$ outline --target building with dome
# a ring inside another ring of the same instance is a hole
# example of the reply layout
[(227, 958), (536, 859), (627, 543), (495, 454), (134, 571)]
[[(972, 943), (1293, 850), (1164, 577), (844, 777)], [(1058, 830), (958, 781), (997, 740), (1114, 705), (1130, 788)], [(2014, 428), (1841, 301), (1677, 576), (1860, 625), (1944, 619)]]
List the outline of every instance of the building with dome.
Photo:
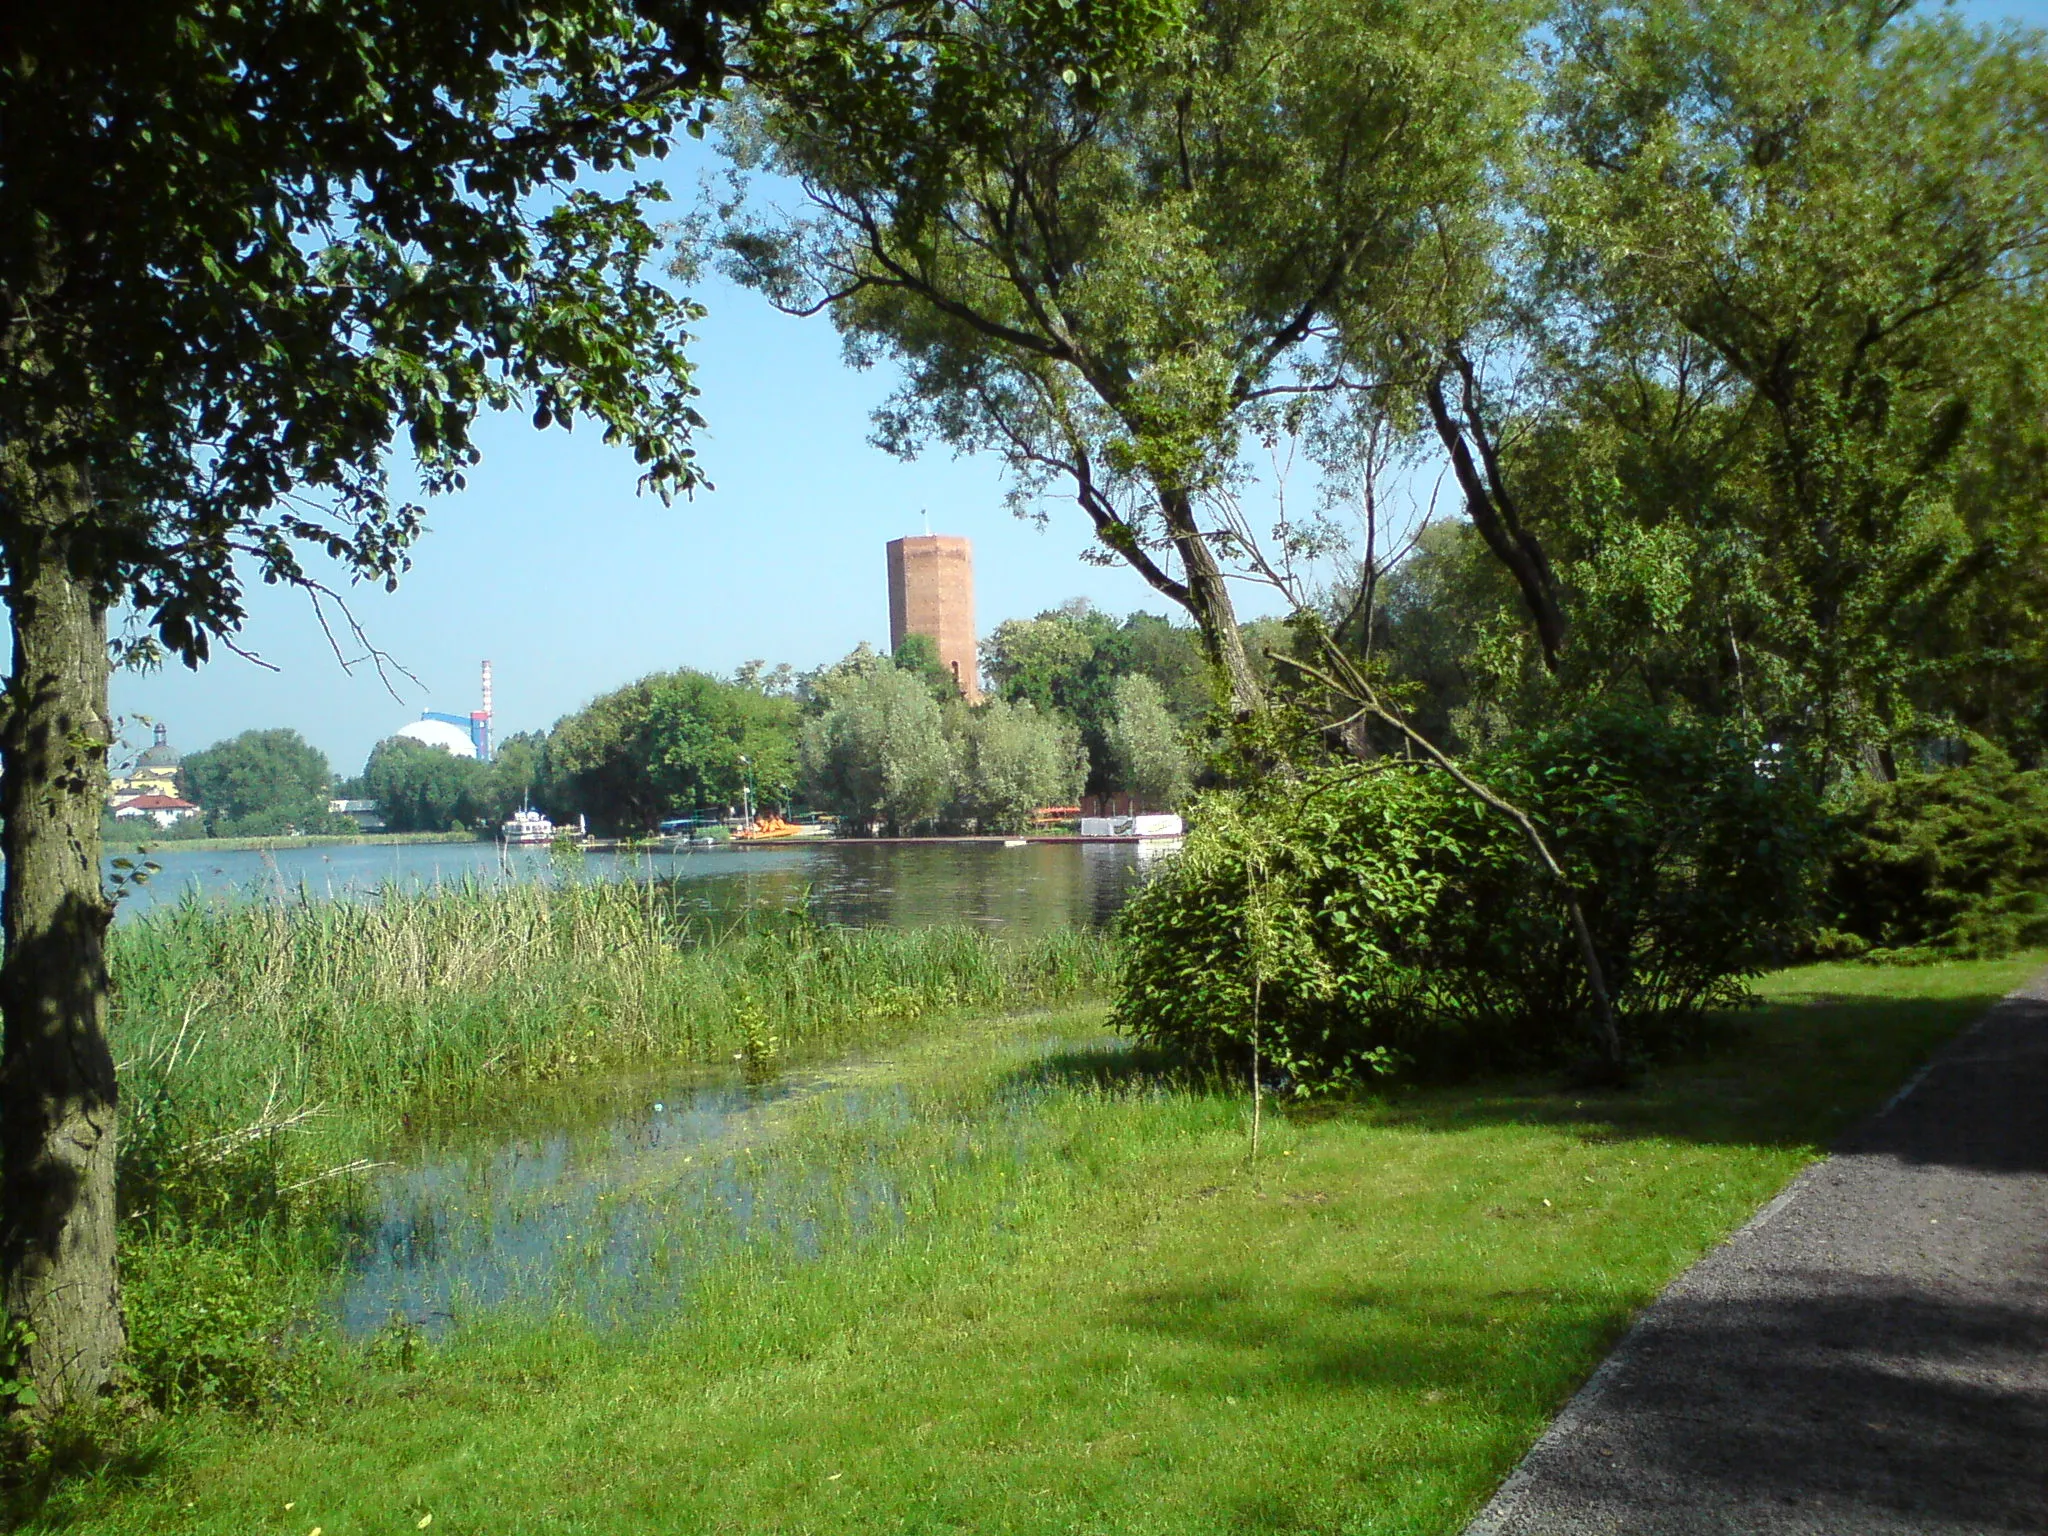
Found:
[(109, 809), (115, 809), (127, 802), (146, 795), (177, 799), (182, 756), (169, 742), (167, 726), (158, 722), (154, 728), (154, 743), (140, 754), (126, 770), (112, 777), (107, 798)]
[(481, 663), (481, 696), (479, 708), (465, 715), (432, 711), (424, 712), (420, 719), (400, 729), (395, 736), (444, 750), (457, 757), (492, 761), (491, 728), (493, 708), (492, 662), (486, 660)]

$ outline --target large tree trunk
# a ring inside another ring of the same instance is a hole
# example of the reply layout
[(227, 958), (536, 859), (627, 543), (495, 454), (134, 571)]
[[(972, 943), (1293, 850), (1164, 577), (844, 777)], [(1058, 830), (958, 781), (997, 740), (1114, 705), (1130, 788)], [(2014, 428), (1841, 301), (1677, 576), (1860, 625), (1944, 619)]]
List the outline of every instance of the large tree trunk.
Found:
[(9, 1321), (28, 1330), (25, 1363), (40, 1419), (96, 1396), (107, 1384), (125, 1344), (116, 1270), (115, 1140), (117, 1076), (104, 1028), (109, 994), (104, 941), (112, 910), (102, 888), (99, 835), (110, 741), (105, 606), (66, 561), (63, 529), (85, 510), (88, 492), (83, 476), (44, 476), (31, 495), (14, 495), (6, 570), (15, 657), (0, 735), (0, 847), (5, 854), (4, 962), (0, 962), (0, 1013), (4, 1013), (4, 1050), (0, 1050), (0, 1289)]
[(1191, 501), (1184, 494), (1162, 495), (1161, 502), (1168, 530), (1185, 574), (1185, 605), (1197, 622), (1210, 660), (1219, 671), (1229, 691), (1231, 712), (1242, 718), (1254, 714), (1265, 706), (1264, 692), (1251, 665), (1224, 575), (1210, 546), (1197, 527)]

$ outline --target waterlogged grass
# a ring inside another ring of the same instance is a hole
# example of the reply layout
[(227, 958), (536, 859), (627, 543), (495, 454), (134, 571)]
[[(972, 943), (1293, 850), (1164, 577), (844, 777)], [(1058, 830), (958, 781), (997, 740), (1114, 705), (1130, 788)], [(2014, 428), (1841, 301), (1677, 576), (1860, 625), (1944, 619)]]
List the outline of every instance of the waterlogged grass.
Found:
[[(1926, 1053), (2042, 959), (1893, 970), (1824, 967), (1768, 979), (1767, 1007), (1733, 1021), (1722, 1049), (1624, 1094), (1586, 1095), (1531, 1081), (1297, 1109), (1270, 1118), (1260, 1164), (1247, 1167), (1243, 1097), (1101, 1049), (1097, 1010), (935, 1036), (893, 1058), (894, 1111), (860, 1116), (827, 1096), (792, 1105), (780, 1125), (724, 1152), (726, 1209), (687, 1216), (723, 1233), (714, 1263), (664, 1274), (637, 1306), (594, 1320), (573, 1305), (482, 1312), (438, 1346), (389, 1351), (292, 1422), (192, 1416), (158, 1429), (135, 1456), (59, 1486), (31, 1530), (404, 1532), (567, 1532), (1454, 1533), (1643, 1304), (1851, 1120), (1879, 1103)], [(812, 1210), (809, 1228), (732, 1225), (748, 1189)], [(869, 1192), (870, 1219), (850, 1219), (855, 1188)]]
[(964, 928), (841, 930), (792, 921), (721, 927), (668, 884), (582, 883), (385, 892), (375, 900), (208, 905), (194, 900), (149, 914), (111, 936), (116, 995), (112, 1032), (124, 1079), (124, 1198), (133, 1212), (173, 1207), (188, 1217), (252, 1214), (278, 1191), (361, 1157), (433, 1107), (552, 1078), (662, 1061), (746, 1058), (765, 1070), (781, 1062), (875, 1043), (921, 1021), (965, 1010), (1003, 1012), (1101, 994), (1112, 974), (1109, 940), (1079, 928), (1016, 941)]

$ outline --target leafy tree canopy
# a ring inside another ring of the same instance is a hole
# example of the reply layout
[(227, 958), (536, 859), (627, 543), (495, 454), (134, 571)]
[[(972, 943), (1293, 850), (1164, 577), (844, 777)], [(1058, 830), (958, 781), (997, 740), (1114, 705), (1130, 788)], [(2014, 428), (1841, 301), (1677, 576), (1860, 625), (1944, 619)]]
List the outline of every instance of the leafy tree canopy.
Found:
[(525, 402), (540, 425), (586, 417), (635, 452), (657, 490), (691, 485), (689, 371), (681, 349), (692, 307), (641, 272), (656, 239), (645, 220), (646, 182), (606, 194), (574, 186), (579, 170), (637, 170), (701, 115), (706, 77), (716, 78), (722, 17), (747, 5), (621, 4), (614, 0), (499, 0), (483, 5), (349, 0), (321, 6), (130, 5), (119, 12), (12, 7), (0, 36), (0, 316), (0, 512), (14, 524), (49, 510), (58, 478), (83, 476), (61, 521), (69, 561), (104, 602), (127, 601), (169, 649), (194, 660), (241, 620), (243, 556), (268, 579), (301, 580), (301, 540), (364, 576), (396, 577), (419, 512), (392, 499), (384, 466), (400, 440), (434, 490), (462, 485), (477, 413)]
[(652, 675), (606, 695), (555, 725), (545, 752), (549, 806), (565, 813), (581, 813), (606, 830), (644, 831), (670, 815), (703, 807), (738, 806), (747, 785), (762, 803), (785, 803), (797, 780), (795, 699), (686, 669)]
[(958, 774), (953, 814), (985, 831), (1020, 832), (1027, 830), (1038, 807), (1072, 803), (1087, 775), (1088, 764), (1078, 728), (1069, 720), (1053, 712), (1042, 712), (1028, 702), (1012, 704), (997, 698), (974, 710), (955, 709), (953, 717)]
[(1625, 6), (1569, 5), (1560, 20), (1561, 53), (1532, 156), (1529, 295), (1552, 388), (1506, 455), (1528, 516), (1547, 528), (1584, 635), (1579, 675), (1750, 720), (1775, 737), (1810, 746), (1822, 774), (1861, 744), (1881, 746), (1937, 717), (1982, 716), (2038, 691), (2044, 652), (2024, 636), (2037, 630), (2048, 512), (2038, 492), (2048, 396), (2048, 53), (2037, 36), (1981, 32), (1895, 4), (1642, 0)]
[(1261, 697), (1223, 578), (1228, 554), (1197, 509), (1236, 477), (1247, 431), (1282, 400), (1308, 400), (1334, 380), (1336, 338), (1354, 362), (1409, 331), (1412, 310), (1465, 279), (1436, 260), (1446, 220), (1484, 191), (1487, 160), (1519, 109), (1511, 70), (1526, 12), (1477, 0), (1232, 0), (1201, 6), (1146, 0), (1073, 6), (1030, 0), (953, 4), (868, 0), (836, 9), (822, 27), (765, 27), (745, 52), (757, 88), (729, 140), (738, 160), (799, 179), (812, 203), (807, 217), (759, 220), (736, 201), (717, 239), (733, 272), (793, 311), (830, 310), (856, 360), (893, 356), (908, 380), (879, 421), (884, 445), (911, 454), (927, 439), (1004, 456), (1026, 509), (1057, 486), (1076, 497), (1109, 559), (1125, 561), (1194, 618), (1240, 712)]
[(945, 703), (961, 697), (961, 686), (940, 657), (936, 643), (930, 636), (910, 633), (891, 653), (890, 660), (900, 670), (922, 678), (938, 701)]
[(463, 828), (490, 817), (496, 808), (494, 765), (450, 753), (441, 747), (396, 735), (374, 746), (361, 779), (366, 796), (376, 801), (388, 829), (399, 832), (443, 831)]
[(802, 780), (807, 796), (856, 827), (879, 821), (894, 831), (909, 831), (936, 821), (953, 796), (956, 774), (955, 751), (945, 729), (945, 712), (922, 679), (863, 649), (820, 676), (816, 685), (824, 709), (804, 725), (801, 740)]
[(209, 831), (217, 835), (272, 835), (294, 830), (301, 833), (327, 831), (332, 774), (327, 757), (293, 729), (252, 730), (183, 757), (182, 773), (188, 796), (203, 808)]
[(1117, 680), (1114, 692), (1114, 710), (1107, 730), (1111, 772), (1119, 787), (1150, 801), (1165, 811), (1180, 805), (1191, 788), (1192, 763), (1184, 732), (1167, 708), (1163, 691), (1150, 677), (1135, 672)]
[[(104, 1031), (107, 985), (97, 834), (109, 738), (107, 614), (128, 605), (130, 655), (165, 650), (195, 663), (242, 624), (249, 576), (325, 591), (328, 577), (394, 582), (421, 525), (418, 507), (391, 493), (391, 456), (415, 463), (429, 492), (459, 487), (477, 455), (471, 429), (483, 410), (529, 407), (538, 426), (586, 421), (637, 455), (647, 486), (666, 495), (695, 482), (684, 328), (695, 310), (645, 272), (656, 238), (644, 214), (657, 189), (635, 177), (704, 107), (722, 80), (726, 23), (755, 0), (327, 0), (323, 3), (129, 2), (0, 7), (0, 545), (14, 663), (0, 726), (0, 833), (6, 865), (0, 1078), (0, 1278), (36, 1416), (54, 1416), (106, 1386), (123, 1346), (114, 1257), (115, 1069)], [(585, 171), (615, 174), (610, 191), (578, 181)]]

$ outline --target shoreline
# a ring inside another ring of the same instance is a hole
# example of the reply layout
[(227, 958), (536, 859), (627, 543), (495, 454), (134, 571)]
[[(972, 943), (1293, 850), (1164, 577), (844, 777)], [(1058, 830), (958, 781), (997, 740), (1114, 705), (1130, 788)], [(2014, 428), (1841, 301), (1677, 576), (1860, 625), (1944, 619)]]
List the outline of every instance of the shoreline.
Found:
[(1103, 844), (1180, 843), (1185, 835), (1104, 834), (1098, 835), (1029, 833), (1017, 837), (998, 834), (964, 834), (927, 836), (803, 838), (772, 840), (733, 840), (733, 847), (783, 847), (823, 843), (847, 846), (954, 844)]
[(333, 846), (395, 846), (474, 843), (487, 840), (467, 832), (342, 835), (338, 834), (258, 837), (218, 837), (151, 840), (147, 838), (103, 840), (103, 853), (110, 857), (132, 848), (150, 854), (188, 850), (198, 852), (274, 851)]

